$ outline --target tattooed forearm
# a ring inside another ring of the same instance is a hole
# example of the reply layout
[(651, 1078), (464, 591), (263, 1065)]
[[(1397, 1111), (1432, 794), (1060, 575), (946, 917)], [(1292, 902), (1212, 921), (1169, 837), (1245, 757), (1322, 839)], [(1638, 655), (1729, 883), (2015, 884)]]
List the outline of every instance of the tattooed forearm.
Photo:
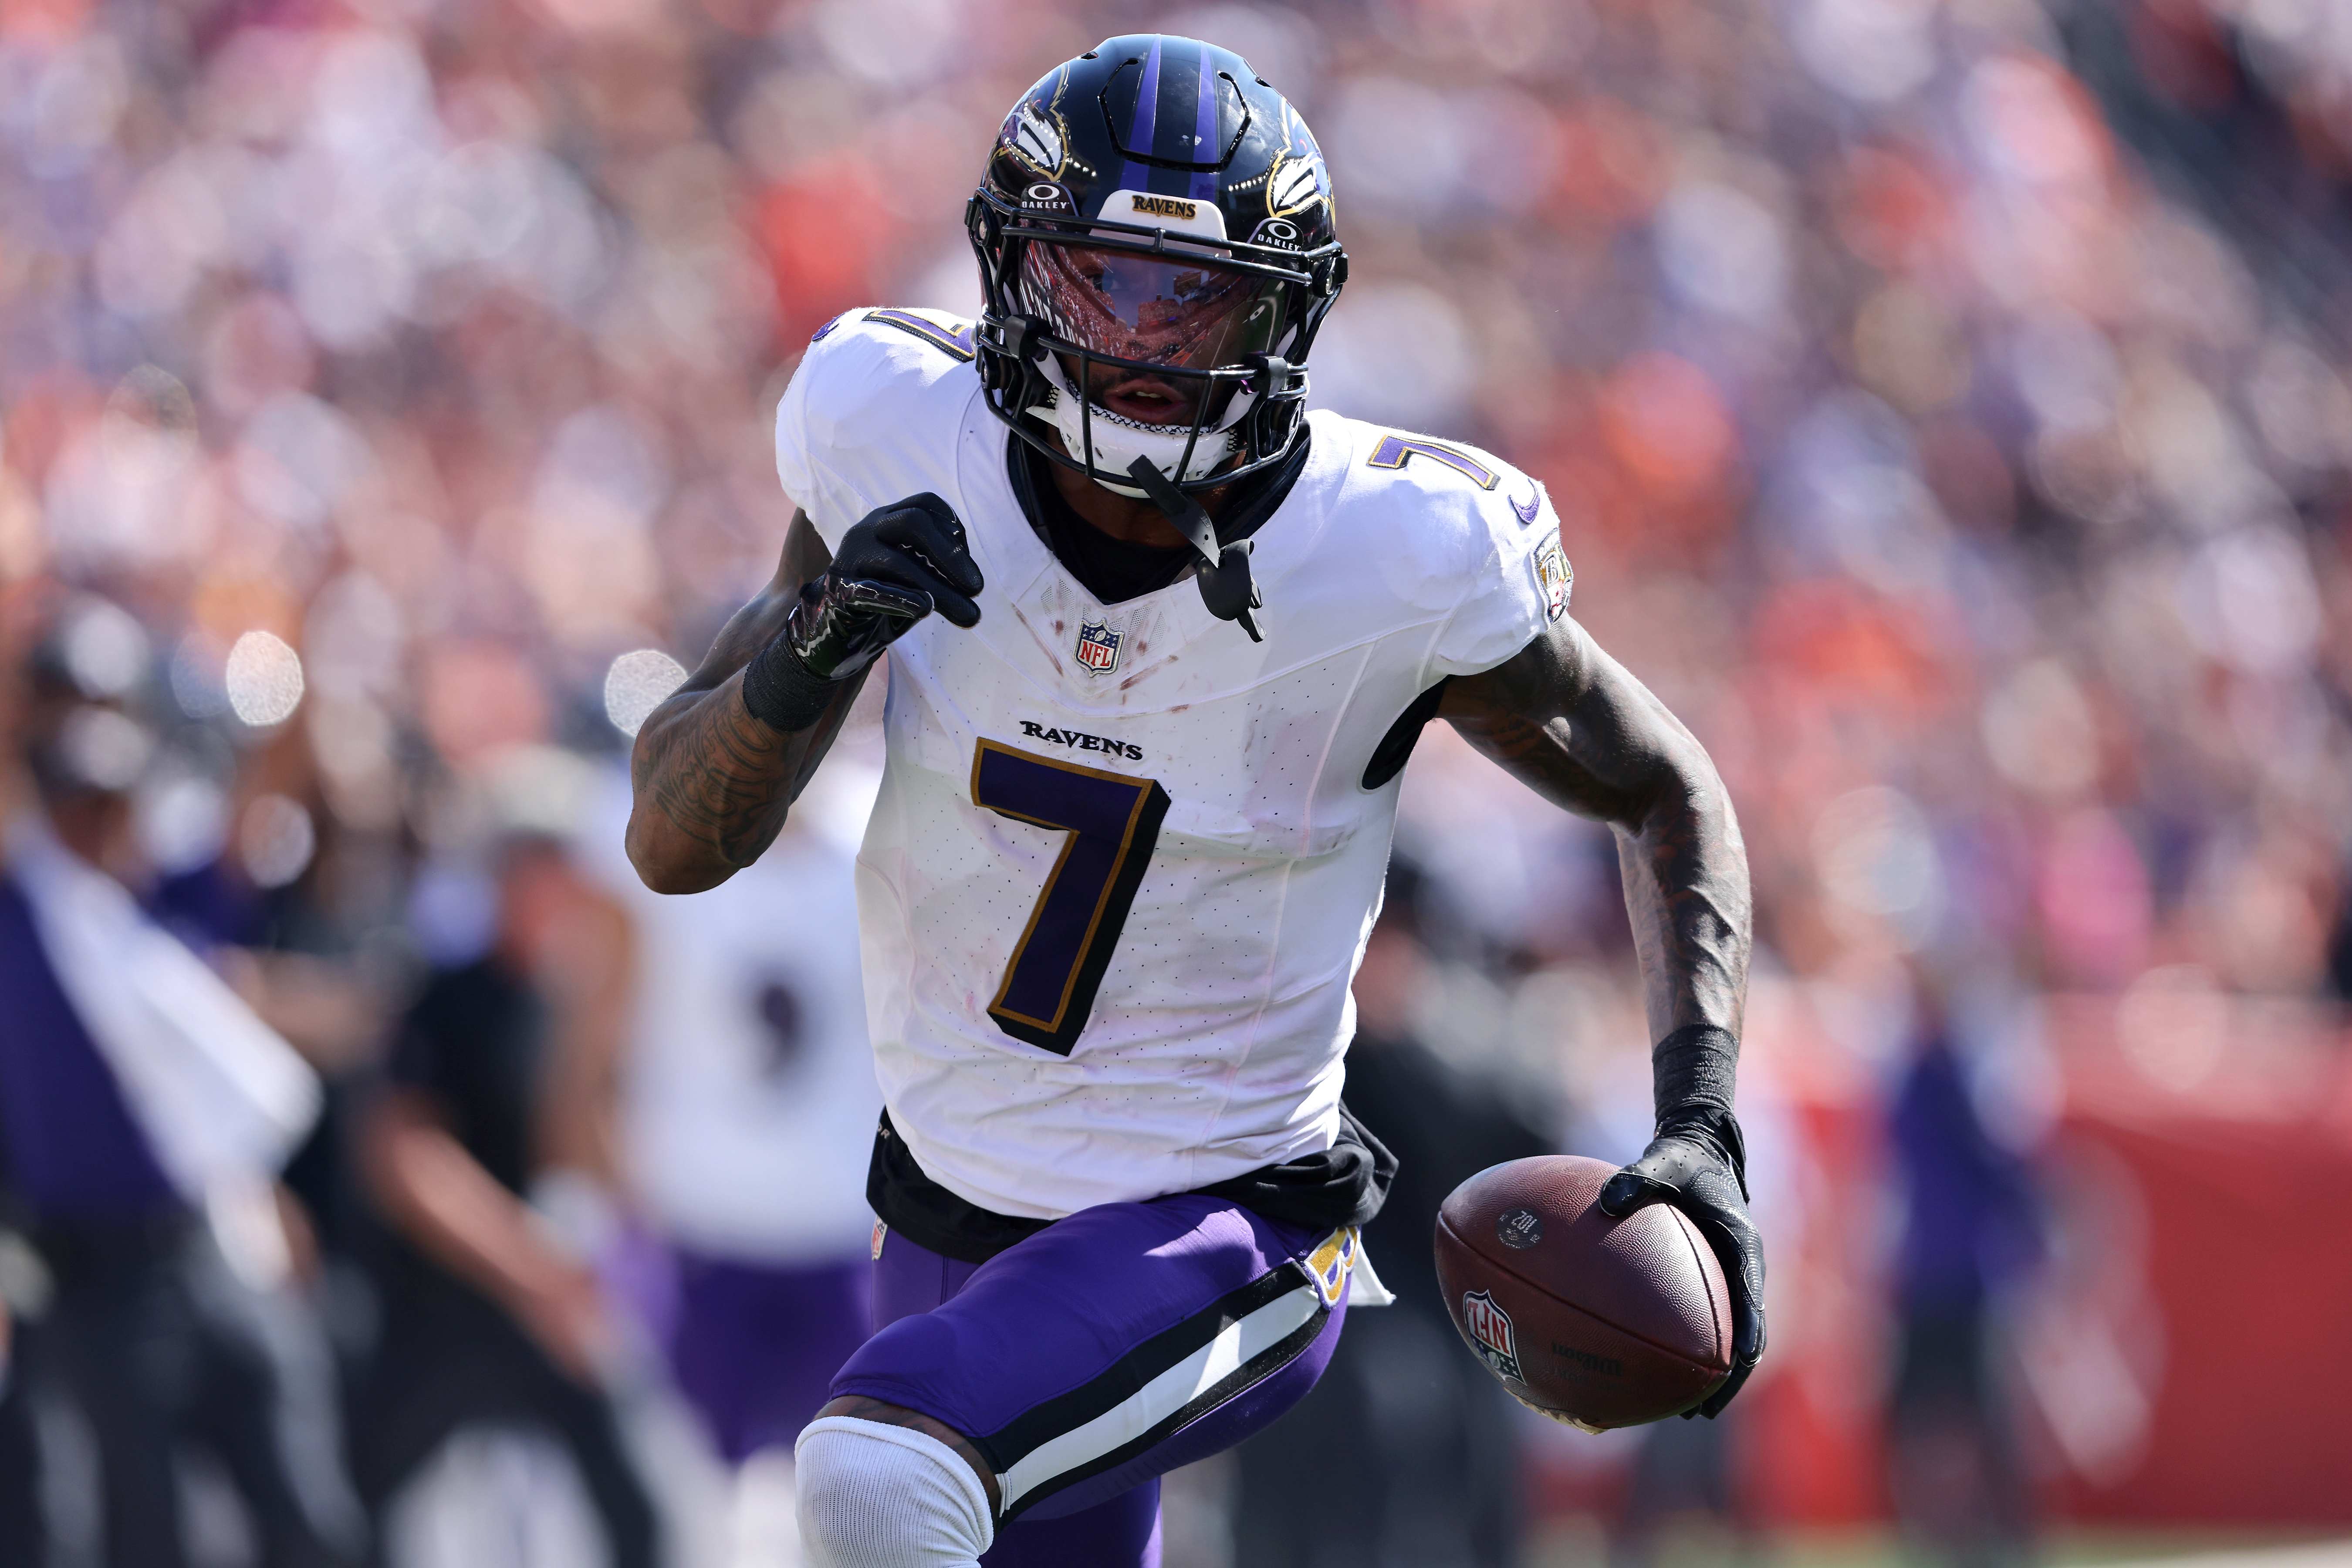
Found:
[(639, 764), (647, 795), (667, 822), (689, 839), (710, 847), (731, 868), (752, 864), (780, 832), (792, 799), (795, 799), (862, 680), (845, 681), (845, 692), (815, 731), (782, 735), (751, 714), (741, 700), (739, 674), (701, 701), (686, 709)]
[(1639, 834), (1618, 829), (1618, 846), (1629, 913), (1643, 972), (1645, 1008), (1655, 1038), (1690, 1024), (1714, 1024), (1738, 1035), (1741, 1030), (1752, 927), (1748, 870), (1737, 823), (1718, 780), (1707, 794), (1667, 805), (1653, 814)]
[(862, 678), (845, 681), (818, 724), (806, 731), (785, 735), (755, 718), (743, 704), (740, 671), (781, 627), (803, 584), (824, 571), (830, 557), (803, 513), (795, 517), (775, 579), (725, 626), (701, 668), (645, 721), (631, 760), (635, 804), (626, 838), (631, 859), (648, 886), (667, 892), (697, 891), (716, 885), (759, 857), (781, 830), (788, 811), (828, 750), (862, 684)]
[(1654, 1038), (1689, 1024), (1711, 1024), (1739, 1032), (1753, 921), (1746, 854), (1727, 794), (1701, 745), (1660, 701), (1568, 619), (1496, 670), (1451, 683), (1440, 710), (1476, 747), (1558, 805), (1611, 824), (1617, 833), (1629, 914), (1644, 977), (1646, 1009)]

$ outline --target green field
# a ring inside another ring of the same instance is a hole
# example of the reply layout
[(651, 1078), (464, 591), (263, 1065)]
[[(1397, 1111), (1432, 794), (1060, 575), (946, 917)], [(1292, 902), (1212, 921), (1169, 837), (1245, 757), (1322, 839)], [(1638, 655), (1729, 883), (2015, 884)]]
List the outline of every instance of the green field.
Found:
[[(2168, 1564), (2175, 1568), (2352, 1568), (2352, 1539), (2323, 1539), (2305, 1534), (2194, 1531), (2061, 1531), (2053, 1533), (2015, 1568), (2088, 1568), (2092, 1565)], [(1696, 1527), (1670, 1531), (1662, 1538), (1656, 1554), (1641, 1568), (1934, 1568), (1936, 1558), (1906, 1554), (1893, 1532), (1877, 1530), (1775, 1534), (1747, 1544), (1719, 1530)], [(1611, 1563), (1601, 1531), (1588, 1521), (1551, 1528), (1539, 1535), (1528, 1558), (1530, 1568), (1600, 1568)]]

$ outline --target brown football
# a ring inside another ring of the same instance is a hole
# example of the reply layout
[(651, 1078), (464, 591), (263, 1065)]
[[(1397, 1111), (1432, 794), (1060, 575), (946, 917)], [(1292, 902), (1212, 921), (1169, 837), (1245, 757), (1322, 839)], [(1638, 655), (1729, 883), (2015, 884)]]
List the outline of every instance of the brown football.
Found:
[(1732, 1334), (1729, 1297), (1720, 1265), (1691, 1220), (1672, 1206), (1654, 1204), (1616, 1221), (1598, 1208), (1599, 1192), (1617, 1167), (1588, 1157), (1546, 1156), (1497, 1164), (1465, 1181), (1444, 1203), (1435, 1230), (1435, 1263), (1449, 1311), (1465, 1342), (1517, 1399), (1549, 1416), (1591, 1431), (1637, 1425), (1680, 1413), (1704, 1399), (1729, 1372)]

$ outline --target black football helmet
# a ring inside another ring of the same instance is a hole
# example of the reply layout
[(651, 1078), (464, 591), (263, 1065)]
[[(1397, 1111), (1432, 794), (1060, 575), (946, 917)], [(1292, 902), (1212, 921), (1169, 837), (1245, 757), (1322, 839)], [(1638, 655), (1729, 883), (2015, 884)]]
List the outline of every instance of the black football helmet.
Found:
[[(1207, 490), (1282, 461), (1301, 437), (1310, 343), (1347, 277), (1347, 258), (1336, 238), (1330, 178), (1317, 143), (1293, 106), (1234, 53), (1189, 38), (1143, 34), (1113, 38), (1050, 71), (1013, 107), (966, 214), (986, 302), (975, 342), (988, 405), (1020, 437), (1050, 458), (1129, 497)], [(1145, 489), (1139, 461), (1158, 471)]]

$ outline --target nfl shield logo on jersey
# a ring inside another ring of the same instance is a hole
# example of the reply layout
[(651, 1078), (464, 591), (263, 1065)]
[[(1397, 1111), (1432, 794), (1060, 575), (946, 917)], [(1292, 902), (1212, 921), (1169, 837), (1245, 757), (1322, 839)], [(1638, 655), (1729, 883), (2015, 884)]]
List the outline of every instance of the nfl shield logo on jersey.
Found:
[(1086, 622), (1080, 626), (1076, 650), (1077, 660), (1092, 673), (1104, 674), (1111, 672), (1118, 663), (1124, 634), (1111, 629), (1101, 622)]
[(1514, 1327), (1507, 1314), (1495, 1303), (1489, 1292), (1483, 1290), (1465, 1294), (1462, 1321), (1472, 1336), (1473, 1347), (1499, 1376), (1523, 1382), (1520, 1367), (1516, 1355)]

